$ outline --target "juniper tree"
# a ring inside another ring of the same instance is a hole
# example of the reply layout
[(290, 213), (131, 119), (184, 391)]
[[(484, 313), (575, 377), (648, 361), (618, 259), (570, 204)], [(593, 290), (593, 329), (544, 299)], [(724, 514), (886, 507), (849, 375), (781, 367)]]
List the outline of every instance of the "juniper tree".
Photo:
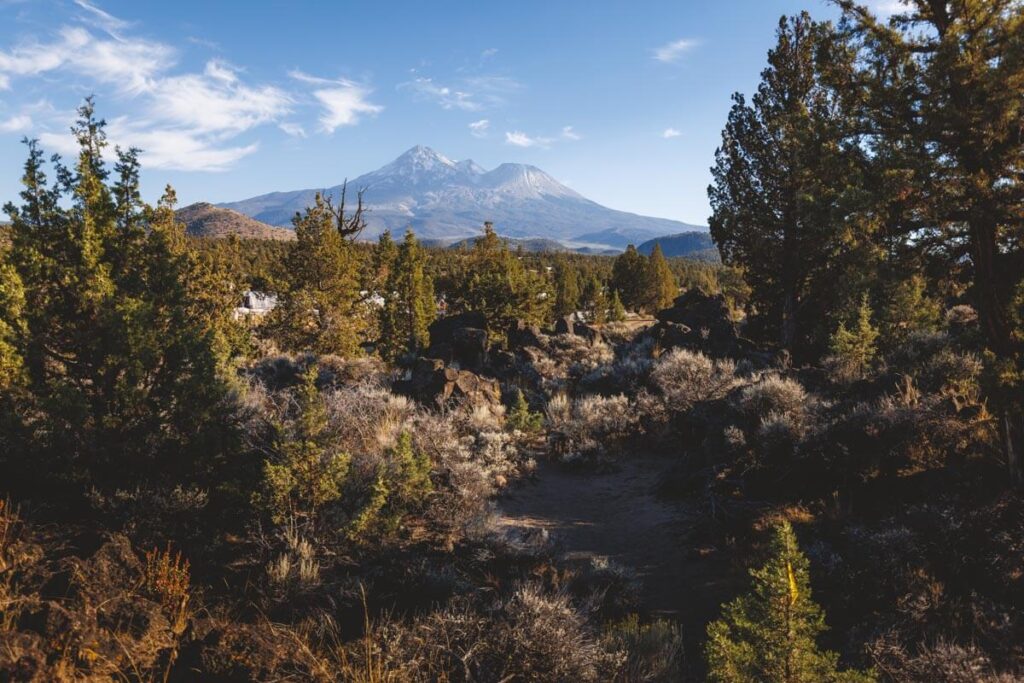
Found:
[(583, 289), (582, 298), (584, 308), (587, 313), (590, 322), (601, 324), (607, 321), (609, 313), (609, 303), (602, 283), (596, 274), (592, 274)]
[(498, 236), (490, 223), (486, 223), (484, 235), (477, 239), (465, 257), (459, 283), (452, 295), (456, 310), (481, 312), (486, 317), (489, 331), (497, 336), (504, 335), (516, 320), (524, 320), (529, 323), (538, 324), (544, 322), (550, 309), (550, 302), (543, 297), (543, 278), (537, 273), (528, 271), (523, 264), (522, 257), (509, 249), (507, 243)]
[(425, 257), (411, 229), (406, 234), (403, 243), (399, 246), (384, 289), (385, 302), (380, 314), (381, 354), (390, 361), (407, 352), (414, 352), (429, 345), (429, 326), (437, 315), (432, 281), (425, 273)]
[(867, 682), (873, 680), (872, 675), (854, 671), (838, 671), (838, 654), (818, 649), (816, 640), (826, 629), (824, 613), (811, 597), (807, 558), (800, 552), (794, 531), (788, 522), (782, 522), (774, 529), (768, 561), (762, 567), (751, 570), (752, 584), (750, 592), (725, 605), (722, 617), (709, 625), (706, 651), (710, 680), (720, 683), (745, 683), (752, 681), (767, 683), (812, 683)]
[(173, 191), (169, 190), (155, 209), (139, 201), (137, 151), (117, 151), (116, 177), (111, 184), (103, 156), (106, 145), (103, 121), (95, 117), (92, 100), (85, 101), (73, 130), (80, 149), (75, 165), (68, 168), (55, 156), (56, 183), (46, 182), (39, 145), (29, 140), (20, 208), (8, 203), (12, 249), (3, 252), (1, 269), (6, 306), (0, 306), (0, 326), (9, 331), (4, 338), (24, 367), (21, 415), (33, 416), (26, 425), (36, 470), (103, 488), (152, 485), (162, 481), (196, 481), (211, 464), (199, 457), (227, 437), (216, 410), (226, 391), (222, 371), (228, 350), (224, 342), (226, 304), (204, 290), (215, 289), (187, 244), (182, 227), (173, 220)]
[[(740, 266), (751, 289), (752, 311), (770, 336), (786, 349), (812, 352), (829, 330), (819, 329), (835, 299), (846, 295), (837, 285), (844, 278), (842, 254), (861, 242), (860, 232), (870, 228), (852, 219), (860, 197), (858, 175), (863, 151), (852, 136), (853, 116), (841, 106), (835, 83), (847, 78), (852, 66), (852, 52), (830, 24), (813, 22), (806, 13), (780, 20), (776, 45), (770, 52), (760, 85), (750, 103), (737, 92), (712, 170), (710, 231), (726, 265)], [(863, 262), (857, 258), (854, 266), (861, 269)]]
[(644, 259), (633, 245), (628, 245), (625, 251), (614, 260), (613, 267), (611, 285), (612, 290), (618, 293), (623, 305), (629, 309), (636, 310), (642, 306), (644, 295), (644, 280), (645, 264)]
[(570, 315), (579, 309), (581, 294), (578, 273), (572, 266), (565, 257), (561, 257), (556, 260), (554, 268), (554, 284), (555, 298), (553, 314), (558, 318)]
[(855, 377), (862, 377), (870, 366), (877, 354), (876, 344), (879, 333), (871, 321), (872, 312), (866, 294), (857, 311), (856, 317), (851, 327), (847, 327), (846, 323), (842, 322), (831, 338), (830, 345), (831, 351), (846, 367)]
[(1024, 89), (1024, 17), (1019, 0), (959, 0), (955, 2), (912, 0), (884, 24), (857, 2), (838, 0), (851, 33), (860, 39), (860, 71), (850, 100), (857, 104), (865, 134), (864, 146), (873, 150), (884, 198), (890, 247), (933, 260), (944, 276), (966, 283), (999, 380), (993, 388), (993, 404), (1002, 414), (1003, 440), (1011, 475), (1020, 480), (1024, 422), (1021, 392), (1023, 334), (1014, 328), (1011, 311), (1014, 294), (1024, 277), (1024, 117), (1021, 94)]
[(675, 276), (672, 272), (659, 244), (657, 242), (643, 267), (643, 279), (642, 306), (650, 312), (657, 311), (668, 307), (678, 294), (678, 286)]
[(270, 455), (263, 463), (263, 489), (254, 496), (254, 502), (276, 522), (281, 523), (289, 520), (304, 524), (317, 525), (322, 509), (340, 500), (349, 469), (350, 456), (337, 448), (328, 428), (327, 410), (317, 385), (318, 367), (314, 364), (307, 368), (293, 392), (293, 406), (284, 420), (275, 425), (275, 434)]
[(275, 337), (284, 348), (294, 351), (306, 351), (322, 354), (357, 355), (367, 326), (366, 313), (361, 301), (358, 274), (358, 258), (341, 225), (347, 223), (343, 213), (335, 209), (329, 199), (317, 194), (313, 205), (293, 219), (296, 236), (285, 262), (286, 287), (280, 303), (271, 315), (269, 323)]

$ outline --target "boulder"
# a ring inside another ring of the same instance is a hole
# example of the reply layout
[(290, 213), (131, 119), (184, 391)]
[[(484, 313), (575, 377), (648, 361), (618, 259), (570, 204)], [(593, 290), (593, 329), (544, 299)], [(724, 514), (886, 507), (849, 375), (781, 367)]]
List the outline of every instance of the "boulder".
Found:
[(671, 307), (658, 312), (655, 317), (660, 321), (647, 331), (646, 335), (654, 339), (663, 349), (684, 348), (700, 351), (710, 356), (719, 357), (733, 355), (737, 352), (738, 332), (731, 318), (728, 306), (722, 295), (707, 295), (696, 289), (691, 289), (675, 299)]
[(426, 352), (427, 357), (443, 360), (447, 364), (454, 364), (460, 368), (478, 371), (482, 370), (487, 364), (488, 335), (486, 329), (486, 319), (481, 313), (469, 312), (439, 319), (429, 326), (430, 345)]
[(508, 346), (510, 350), (515, 350), (530, 346), (537, 347), (541, 346), (541, 332), (539, 326), (531, 324), (522, 320), (517, 320), (511, 327), (508, 333)]
[(555, 321), (554, 332), (556, 335), (561, 334), (566, 334), (571, 335), (575, 334), (573, 316), (568, 316), (562, 317)]
[(429, 405), (438, 405), (454, 401), (467, 401), (475, 405), (495, 405), (501, 402), (500, 384), (495, 380), (484, 378), (472, 372), (448, 366), (441, 359), (419, 358), (414, 367), (410, 378), (403, 387), (409, 395), (422, 403)]
[(597, 328), (583, 323), (575, 323), (574, 328), (574, 334), (586, 339), (592, 346), (602, 340), (602, 334)]

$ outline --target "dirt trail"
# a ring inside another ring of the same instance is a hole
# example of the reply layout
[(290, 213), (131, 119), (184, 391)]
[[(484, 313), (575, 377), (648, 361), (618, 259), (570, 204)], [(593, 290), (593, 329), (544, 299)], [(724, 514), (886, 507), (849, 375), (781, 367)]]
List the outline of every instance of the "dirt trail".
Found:
[(708, 619), (716, 617), (721, 601), (729, 597), (729, 590), (723, 581), (727, 574), (719, 558), (701, 558), (687, 539), (696, 515), (685, 501), (666, 500), (656, 494), (657, 486), (673, 463), (670, 458), (636, 457), (622, 459), (611, 472), (568, 472), (554, 463), (541, 463), (536, 480), (511, 490), (499, 500), (499, 522), (506, 526), (546, 529), (562, 554), (570, 559), (603, 556), (635, 571), (641, 581), (641, 606), (648, 614), (673, 618), (681, 623), (688, 644), (699, 642)]

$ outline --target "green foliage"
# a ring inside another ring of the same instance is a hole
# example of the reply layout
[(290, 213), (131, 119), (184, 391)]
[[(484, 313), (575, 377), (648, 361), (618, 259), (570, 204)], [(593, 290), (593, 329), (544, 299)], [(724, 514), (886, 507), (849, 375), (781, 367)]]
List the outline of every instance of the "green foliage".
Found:
[(312, 207), (293, 219), (297, 240), (291, 244), (284, 266), (285, 287), (279, 304), (269, 316), (268, 324), (279, 344), (289, 350), (348, 356), (358, 355), (367, 325), (367, 314), (360, 298), (359, 257), (347, 237), (350, 218), (344, 214), (344, 207), (336, 209), (330, 200), (318, 194)]
[(516, 320), (524, 320), (529, 323), (540, 324), (546, 320), (550, 306), (547, 299), (542, 296), (544, 289), (544, 279), (538, 272), (529, 270), (524, 265), (521, 256), (509, 250), (507, 243), (496, 234), (490, 222), (485, 227), (485, 234), (477, 240), (462, 264), (458, 288), (451, 292), (455, 310), (476, 311), (484, 314), (488, 322), (489, 332), (501, 339)]
[(565, 317), (575, 312), (579, 308), (581, 295), (578, 273), (563, 257), (555, 262), (554, 275), (555, 300), (553, 313), (556, 318)]
[(155, 209), (139, 201), (137, 150), (117, 151), (116, 177), (111, 181), (102, 157), (106, 144), (104, 122), (95, 118), (91, 100), (85, 101), (74, 129), (80, 151), (73, 169), (55, 160), (57, 182), (50, 186), (43, 171), (41, 149), (31, 140), (23, 178), (22, 205), (4, 207), (11, 218), (11, 249), (0, 252), (0, 348), (6, 381), (15, 373), (25, 381), (18, 414), (26, 417), (35, 472), (91, 483), (98, 488), (140, 485), (157, 480), (197, 480), (209, 465), (198, 457), (230, 436), (217, 411), (227, 389), (222, 374), (230, 349), (225, 336), (229, 307), (223, 280), (198, 262), (173, 214), (174, 193), (169, 187)]
[(847, 328), (846, 323), (841, 323), (831, 339), (830, 344), (831, 351), (854, 376), (861, 377), (866, 373), (877, 354), (877, 340), (880, 332), (871, 324), (872, 311), (865, 295), (857, 312), (857, 316), (851, 328)]
[(623, 305), (632, 310), (636, 310), (642, 307), (645, 299), (644, 287), (645, 283), (645, 261), (633, 245), (629, 245), (624, 253), (615, 258), (612, 269), (611, 284), (612, 290), (618, 294)]
[(340, 500), (349, 470), (350, 456), (337, 449), (328, 427), (326, 406), (316, 384), (319, 369), (312, 364), (303, 374), (301, 383), (294, 390), (294, 409), (284, 422), (277, 425), (271, 453), (263, 465), (263, 488), (253, 501), (277, 523), (292, 520), (307, 523), (316, 523), (321, 509)]
[(907, 278), (899, 279), (886, 288), (884, 303), (879, 315), (881, 336), (889, 347), (898, 347), (914, 332), (939, 330), (941, 318), (941, 308), (938, 301), (928, 295), (924, 276), (919, 273), (913, 273)]
[(829, 332), (826, 313), (845, 297), (844, 278), (851, 277), (846, 271), (872, 267), (864, 252), (852, 256), (872, 227), (856, 210), (862, 194), (859, 184), (864, 148), (845, 141), (857, 124), (852, 112), (835, 105), (840, 96), (834, 82), (848, 80), (853, 66), (853, 55), (842, 35), (828, 23), (817, 23), (805, 13), (780, 20), (776, 45), (770, 52), (760, 85), (750, 104), (737, 93), (716, 156), (709, 196), (713, 211), (709, 228), (726, 264), (740, 266), (751, 289), (750, 313), (757, 318), (763, 336), (774, 338), (783, 348), (806, 353), (820, 351)]
[(422, 509), (427, 497), (434, 491), (431, 479), (431, 461), (426, 454), (415, 450), (411, 434), (404, 431), (399, 437), (396, 445), (385, 454), (385, 459), (378, 467), (372, 484), (366, 496), (366, 502), (353, 517), (349, 527), (349, 537), (355, 539), (393, 535), (400, 527), (409, 514)]
[(677, 281), (663, 254), (660, 244), (656, 243), (644, 266), (643, 273), (643, 291), (641, 299), (641, 306), (649, 312), (654, 312), (668, 307), (679, 293)]
[(534, 412), (530, 411), (529, 405), (522, 391), (517, 389), (515, 400), (506, 418), (506, 424), (510, 429), (530, 433), (536, 432), (543, 426), (543, 415), (539, 412)]
[[(429, 326), (436, 317), (433, 283), (425, 273), (425, 258), (413, 232), (409, 229), (401, 246), (397, 248), (393, 263), (388, 269), (388, 275), (384, 288), (384, 304), (380, 313), (380, 352), (385, 359), (394, 360), (404, 353), (415, 352), (429, 345)], [(388, 247), (382, 235), (383, 250)]]
[(734, 600), (723, 607), (723, 616), (708, 626), (707, 656), (710, 680), (720, 683), (746, 683), (750, 681), (769, 683), (810, 683), (872, 681), (872, 674), (837, 670), (838, 654), (818, 649), (816, 639), (826, 628), (823, 611), (811, 598), (807, 558), (799, 550), (795, 534), (788, 522), (783, 522), (774, 529), (769, 558), (764, 566), (750, 571), (753, 583), (749, 593)]
[(603, 285), (596, 275), (591, 275), (586, 284), (583, 290), (582, 297), (582, 305), (589, 321), (594, 323), (601, 324), (607, 321), (609, 313), (609, 303)]
[(613, 290), (612, 299), (609, 308), (609, 318), (611, 321), (620, 322), (626, 320), (626, 311), (620, 298), (618, 290)]

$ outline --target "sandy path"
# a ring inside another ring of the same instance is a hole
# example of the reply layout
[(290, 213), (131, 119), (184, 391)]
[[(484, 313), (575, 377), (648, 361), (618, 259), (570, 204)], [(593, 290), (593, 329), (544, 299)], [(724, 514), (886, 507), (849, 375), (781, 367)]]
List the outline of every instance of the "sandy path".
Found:
[(730, 597), (721, 560), (700, 558), (687, 540), (694, 516), (685, 501), (666, 500), (656, 495), (656, 487), (672, 464), (669, 458), (639, 457), (622, 459), (613, 471), (596, 473), (568, 471), (552, 463), (541, 463), (537, 479), (511, 490), (499, 500), (499, 523), (513, 527), (546, 529), (563, 555), (569, 558), (604, 556), (635, 571), (641, 581), (641, 607), (647, 614), (672, 618), (681, 623), (688, 646), (701, 641), (706, 622), (717, 615), (720, 602)]

